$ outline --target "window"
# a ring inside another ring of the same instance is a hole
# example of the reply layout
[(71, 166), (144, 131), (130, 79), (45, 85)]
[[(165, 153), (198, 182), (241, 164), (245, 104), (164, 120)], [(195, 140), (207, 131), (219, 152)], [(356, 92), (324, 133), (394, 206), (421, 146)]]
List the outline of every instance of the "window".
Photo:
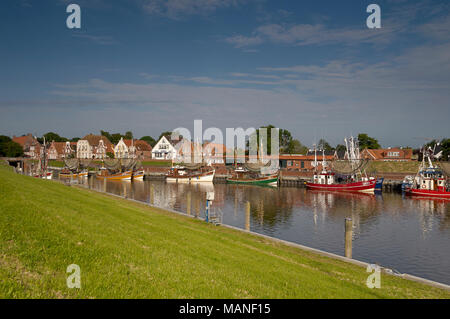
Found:
[(305, 167), (304, 163), (305, 165), (304, 161), (301, 161), (301, 168), (303, 169)]

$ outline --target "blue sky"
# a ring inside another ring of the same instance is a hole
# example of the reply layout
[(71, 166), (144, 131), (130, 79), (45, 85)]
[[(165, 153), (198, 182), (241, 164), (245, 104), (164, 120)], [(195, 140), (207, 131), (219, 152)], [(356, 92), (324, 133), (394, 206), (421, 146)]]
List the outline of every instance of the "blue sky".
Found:
[[(403, 0), (363, 1), (175, 0), (129, 0), (125, 1), (89, 0), (5, 0), (0, 2), (0, 134), (15, 135), (31, 132), (38, 135), (52, 130), (70, 138), (106, 130), (113, 132), (132, 130), (137, 138), (146, 135), (158, 136), (160, 132), (178, 127), (192, 128), (194, 119), (203, 119), (203, 127), (253, 127), (269, 124), (288, 129), (304, 144), (309, 145), (323, 137), (333, 144), (341, 143), (345, 136), (364, 132), (379, 139), (383, 146), (417, 146), (425, 142), (425, 138), (449, 137), (450, 99), (450, 5), (447, 1), (407, 1)], [(79, 4), (82, 11), (82, 26), (80, 30), (66, 28), (66, 7), (70, 2)], [(366, 7), (371, 3), (377, 3), (382, 9), (382, 29), (368, 29)]]

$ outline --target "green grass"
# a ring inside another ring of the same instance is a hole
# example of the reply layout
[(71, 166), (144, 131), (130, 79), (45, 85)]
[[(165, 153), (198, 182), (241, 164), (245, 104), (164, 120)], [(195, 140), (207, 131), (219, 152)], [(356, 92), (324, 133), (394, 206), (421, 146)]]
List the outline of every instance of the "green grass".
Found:
[(53, 160), (49, 160), (48, 165), (48, 166), (53, 167), (64, 167), (65, 165), (64, 161)]
[(366, 168), (367, 173), (375, 173), (373, 172), (382, 173), (407, 173), (416, 174), (420, 166), (420, 162), (416, 161), (406, 162), (386, 162), (370, 161)]
[[(0, 165), (0, 297), (5, 298), (363, 298), (450, 298), (450, 292), (382, 274), (382, 288), (373, 290), (366, 288), (365, 282), (368, 275), (363, 268), (278, 243), (249, 234), (221, 227), (213, 226), (200, 221), (118, 198), (100, 194), (87, 190), (63, 185), (57, 182), (42, 180), (15, 174)], [(78, 264), (81, 268), (81, 289), (69, 289), (66, 285), (66, 269), (69, 264)]]
[(171, 161), (143, 161), (141, 162), (143, 166), (148, 166), (165, 167), (170, 167), (171, 165)]

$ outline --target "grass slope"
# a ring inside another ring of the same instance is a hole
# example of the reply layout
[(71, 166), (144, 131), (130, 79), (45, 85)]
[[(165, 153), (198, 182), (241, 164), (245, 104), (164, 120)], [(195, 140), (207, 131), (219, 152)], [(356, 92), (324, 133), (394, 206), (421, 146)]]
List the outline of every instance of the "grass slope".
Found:
[[(117, 198), (52, 182), (18, 175), (0, 166), (0, 297), (5, 298), (237, 298), (450, 298), (449, 292), (382, 274), (382, 289), (370, 290), (365, 285), (367, 274), (365, 269), (230, 229), (208, 225), (201, 221), (174, 214)], [(81, 289), (70, 289), (66, 287), (67, 266), (74, 263), (81, 267)]]

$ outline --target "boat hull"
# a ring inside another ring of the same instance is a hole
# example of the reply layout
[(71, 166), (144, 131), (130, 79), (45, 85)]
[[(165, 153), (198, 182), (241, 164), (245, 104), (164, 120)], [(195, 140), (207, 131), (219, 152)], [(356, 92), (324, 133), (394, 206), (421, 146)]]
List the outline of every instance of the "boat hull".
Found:
[(340, 192), (355, 192), (374, 193), (376, 185), (378, 181), (374, 178), (373, 180), (357, 182), (342, 184), (319, 184), (308, 182), (306, 183), (306, 187), (312, 190), (316, 190)]
[(132, 178), (132, 174), (133, 173), (130, 171), (125, 172), (116, 174), (108, 175), (97, 175), (98, 180), (99, 179), (116, 180), (131, 180)]
[(227, 179), (227, 183), (236, 184), (248, 184), (261, 185), (265, 185), (276, 186), (278, 183), (278, 177), (272, 177), (274, 176), (266, 178), (250, 179), (237, 179), (231, 178)]
[(429, 190), (415, 189), (410, 189), (406, 191), (406, 194), (412, 196), (424, 197), (433, 198), (450, 199), (450, 192), (440, 191)]
[(144, 172), (142, 171), (138, 171), (140, 172), (134, 172), (132, 176), (133, 180), (137, 180), (141, 181), (144, 180)]
[(175, 177), (167, 176), (166, 180), (167, 182), (186, 183), (212, 183), (214, 179), (215, 172), (214, 171), (203, 175), (191, 176), (183, 176)]

